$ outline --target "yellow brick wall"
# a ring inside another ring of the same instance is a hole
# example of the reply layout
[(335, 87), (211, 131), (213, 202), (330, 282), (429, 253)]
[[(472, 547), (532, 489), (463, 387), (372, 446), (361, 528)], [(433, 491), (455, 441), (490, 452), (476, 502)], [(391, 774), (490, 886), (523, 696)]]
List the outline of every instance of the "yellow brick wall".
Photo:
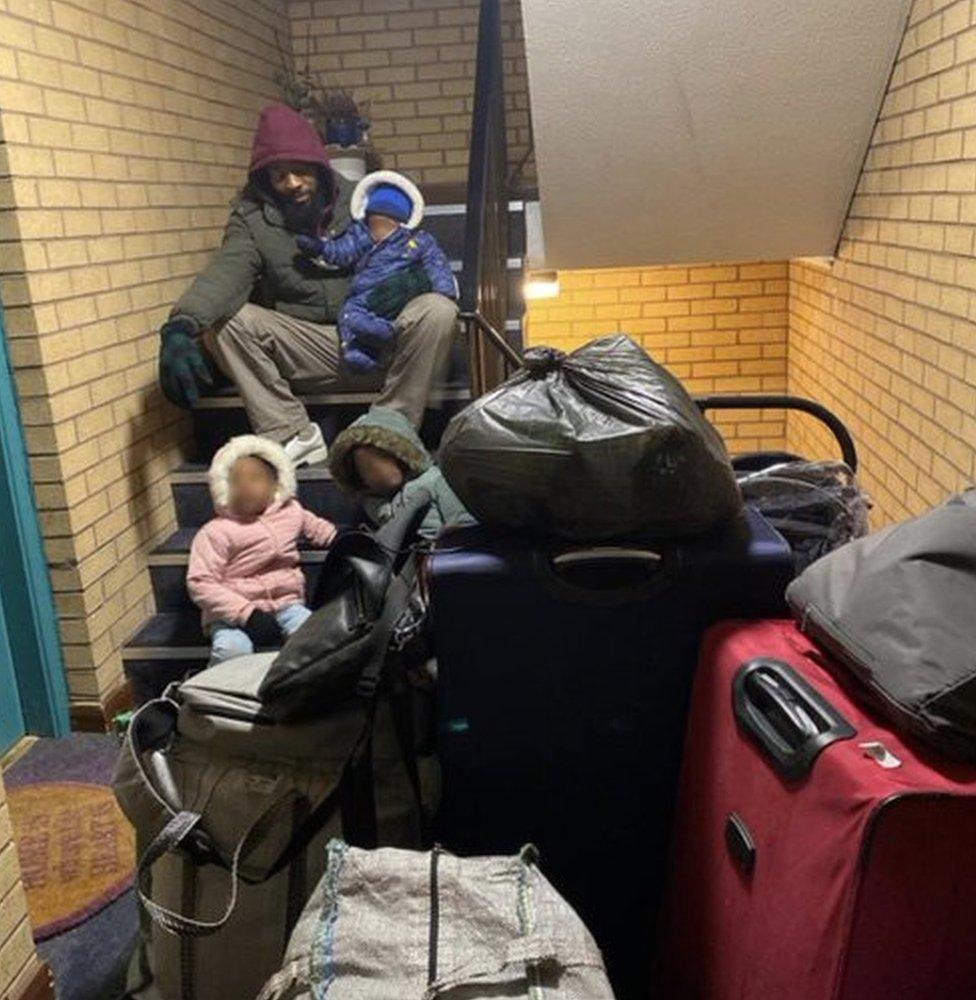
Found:
[[(372, 138), (387, 168), (404, 171), (425, 184), (463, 182), (466, 177), (474, 79), (479, 0), (291, 0), (287, 3), (297, 64), (320, 72), (328, 83), (352, 89), (356, 96), (371, 101)], [(529, 116), (524, 44), (519, 0), (503, 0), (503, 31), (509, 161), (514, 168), (529, 149)], [(531, 159), (523, 173), (528, 181), (534, 177)]]
[(101, 699), (121, 681), (120, 647), (152, 608), (145, 553), (174, 527), (167, 473), (179, 460), (188, 424), (162, 398), (156, 386), (157, 330), (172, 303), (218, 243), (232, 195), (242, 182), (257, 110), (278, 92), (272, 79), (279, 62), (273, 31), (288, 35), (282, 3), (271, 0), (17, 0), (0, 4), (0, 285), (40, 514), (58, 607), (72, 700), (80, 703)]
[(35, 953), (27, 913), (26, 902), (16, 849), (13, 843), (10, 819), (3, 782), (0, 775), (0, 997), (7, 998), (9, 988), (11, 997), (18, 995), (13, 988), (16, 984), (17, 991), (24, 984), (21, 980), (31, 972), (29, 965)]
[[(691, 393), (734, 392), (783, 392), (786, 385), (787, 324), (787, 262), (781, 262), (561, 271), (559, 297), (530, 301), (527, 317), (527, 342), (570, 350), (597, 336), (617, 332), (628, 333), (681, 380)], [(782, 411), (730, 411), (712, 415), (733, 452), (784, 447), (785, 421)]]
[[(878, 525), (919, 512), (973, 481), (976, 450), (976, 264), (973, 259), (976, 218), (976, 7), (967, 0), (916, 0), (834, 264), (795, 260), (791, 265), (789, 378), (790, 390), (824, 399), (848, 421), (862, 452), (862, 480), (875, 500), (874, 524)], [(789, 442), (799, 449), (814, 446), (821, 438), (807, 421), (789, 419)]]

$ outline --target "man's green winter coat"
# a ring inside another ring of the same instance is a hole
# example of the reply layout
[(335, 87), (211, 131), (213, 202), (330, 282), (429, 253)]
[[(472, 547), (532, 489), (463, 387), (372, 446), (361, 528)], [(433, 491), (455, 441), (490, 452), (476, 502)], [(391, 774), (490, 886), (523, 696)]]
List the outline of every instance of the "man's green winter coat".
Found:
[[(330, 449), (329, 462), (334, 479), (342, 488), (361, 495), (367, 515), (374, 524), (381, 524), (420, 490), (426, 490), (431, 494), (432, 504), (420, 528), (420, 534), (427, 538), (435, 538), (444, 527), (473, 523), (473, 519), (449, 485), (427, 451), (413, 426), (400, 412), (384, 407), (374, 407), (355, 421), (336, 438)], [(362, 484), (358, 481), (352, 459), (353, 450), (360, 445), (370, 445), (393, 456), (404, 469), (408, 480), (393, 498), (379, 498), (363, 494)]]
[[(209, 264), (197, 277), (173, 308), (169, 319), (189, 320), (198, 333), (211, 328), (235, 314), (246, 302), (251, 301), (300, 319), (322, 324), (334, 324), (348, 291), (349, 281), (344, 274), (323, 270), (298, 252), (294, 232), (287, 229), (281, 211), (271, 198), (252, 180), (231, 213), (222, 245)], [(333, 171), (337, 191), (331, 217), (322, 235), (332, 237), (341, 234), (351, 222), (350, 201), (353, 184)]]

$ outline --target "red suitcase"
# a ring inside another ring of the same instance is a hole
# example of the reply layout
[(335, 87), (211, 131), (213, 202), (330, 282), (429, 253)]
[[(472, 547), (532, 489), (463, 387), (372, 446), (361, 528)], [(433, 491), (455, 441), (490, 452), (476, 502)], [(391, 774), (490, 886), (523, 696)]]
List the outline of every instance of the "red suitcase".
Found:
[(824, 668), (825, 656), (788, 621), (723, 623), (706, 636), (696, 676), (683, 765), (669, 892), (664, 910), (657, 995), (679, 1000), (970, 1000), (976, 997), (976, 768), (954, 763), (897, 734), (870, 713)]

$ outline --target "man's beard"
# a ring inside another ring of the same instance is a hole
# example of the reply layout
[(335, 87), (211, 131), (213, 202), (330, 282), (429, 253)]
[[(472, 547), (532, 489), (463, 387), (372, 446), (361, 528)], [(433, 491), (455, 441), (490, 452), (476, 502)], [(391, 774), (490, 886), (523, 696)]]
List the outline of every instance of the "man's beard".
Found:
[(308, 202), (300, 203), (296, 202), (289, 198), (279, 196), (275, 197), (284, 219), (286, 227), (293, 232), (316, 235), (329, 201), (325, 191), (321, 185)]

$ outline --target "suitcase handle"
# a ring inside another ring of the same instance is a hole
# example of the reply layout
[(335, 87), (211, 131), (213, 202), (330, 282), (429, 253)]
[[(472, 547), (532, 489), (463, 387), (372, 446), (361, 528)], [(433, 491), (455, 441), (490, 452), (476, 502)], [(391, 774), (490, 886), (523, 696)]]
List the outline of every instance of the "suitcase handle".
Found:
[(577, 566), (595, 565), (624, 562), (645, 565), (649, 567), (660, 567), (663, 558), (661, 553), (648, 549), (628, 548), (613, 546), (602, 546), (592, 548), (568, 551), (553, 557), (552, 562), (557, 569), (571, 568)]
[(769, 658), (758, 658), (740, 667), (733, 680), (733, 706), (737, 722), (768, 757), (775, 770), (788, 780), (798, 780), (808, 774), (820, 752), (832, 743), (855, 736), (857, 731), (828, 701), (787, 663)]
[(855, 474), (858, 466), (857, 451), (851, 434), (841, 419), (821, 403), (802, 397), (785, 394), (713, 394), (693, 397), (695, 402), (701, 412), (719, 409), (789, 409), (807, 413), (815, 417), (830, 429), (838, 443), (844, 462)]
[[(676, 554), (668, 549), (659, 550), (634, 546), (595, 545), (555, 552), (536, 549), (534, 556), (535, 567), (543, 586), (560, 599), (593, 606), (612, 607), (646, 599), (660, 592), (669, 584), (678, 567)], [(589, 570), (599, 575), (603, 570), (602, 584), (590, 579), (574, 578), (574, 574)], [(605, 571), (615, 566), (628, 571), (608, 576)]]

